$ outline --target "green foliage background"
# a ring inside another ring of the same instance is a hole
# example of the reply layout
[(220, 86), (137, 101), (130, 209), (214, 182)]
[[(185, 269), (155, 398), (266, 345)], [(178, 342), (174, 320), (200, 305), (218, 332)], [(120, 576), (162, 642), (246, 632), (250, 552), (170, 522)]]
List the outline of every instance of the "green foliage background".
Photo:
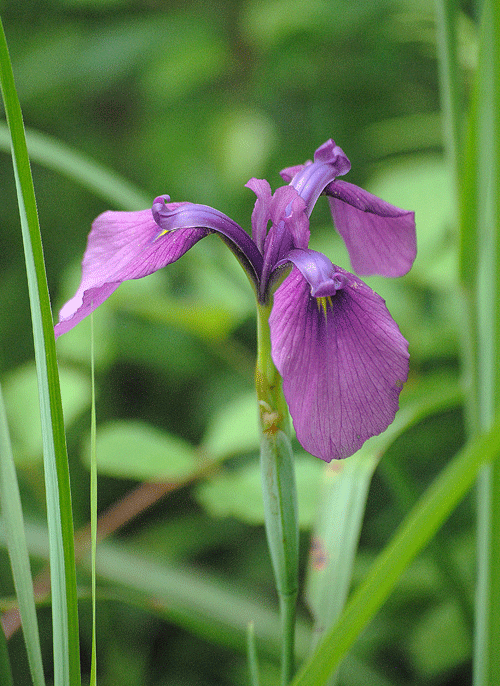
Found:
[[(253, 196), (243, 185), (252, 175), (280, 185), (279, 169), (311, 158), (316, 147), (332, 136), (353, 162), (348, 179), (404, 208), (416, 210), (420, 254), (411, 273), (398, 281), (367, 280), (382, 294), (411, 345), (411, 377), (401, 401), (454, 387), (459, 377), (458, 354), (461, 324), (456, 272), (455, 217), (450, 179), (442, 151), (436, 55), (434, 4), (428, 1), (249, 0), (245, 2), (141, 2), (113, 0), (2, 1), (0, 6), (27, 128), (49, 135), (132, 181), (149, 204), (156, 195), (213, 205), (249, 229)], [(98, 631), (99, 684), (103, 685), (247, 684), (241, 616), (248, 597), (262, 606), (260, 650), (264, 683), (276, 683), (278, 649), (272, 572), (266, 549), (258, 490), (256, 422), (252, 402), (255, 331), (253, 296), (235, 260), (214, 237), (206, 238), (176, 264), (144, 280), (126, 284), (95, 314), (100, 512), (120, 501), (140, 482), (181, 481), (181, 485), (149, 508), (131, 517), (102, 551)], [(469, 684), (474, 558), (472, 503), (466, 500), (441, 533), (438, 543), (420, 556), (342, 666), (341, 685)], [(0, 154), (0, 368), (30, 531), (39, 545), (34, 572), (43, 569), (43, 485), (29, 309), (11, 160)], [(354, 575), (356, 584), (417, 496), (463, 442), (462, 411), (458, 408), (428, 418), (402, 436), (383, 458), (373, 480)], [(136, 209), (135, 194), (115, 204), (49, 167), (55, 158), (49, 153), (32, 165), (54, 313), (75, 290), (87, 233), (95, 216), (106, 209)], [(58, 341), (68, 434), (76, 529), (88, 523), (89, 329), (87, 321)], [(324, 467), (318, 460), (299, 455), (299, 500), (302, 516), (303, 570)], [(313, 245), (349, 269), (346, 252), (332, 229), (327, 204), (319, 203), (312, 217)], [(460, 58), (466, 86), (475, 61), (475, 25), (466, 5), (461, 20)], [(82, 654), (85, 666), (90, 654), (90, 616), (88, 564), (80, 564)], [(10, 644), (16, 686), (30, 683), (19, 631)], [(200, 612), (174, 607), (166, 588), (198, 589)], [(7, 611), (13, 591), (6, 552), (0, 551), (0, 608)], [(174, 564), (186, 573), (155, 588), (155, 564)], [(50, 657), (50, 608), (39, 611), (44, 652)], [(307, 651), (308, 609), (302, 600), (299, 651)], [(224, 607), (225, 631), (205, 609), (210, 599)]]

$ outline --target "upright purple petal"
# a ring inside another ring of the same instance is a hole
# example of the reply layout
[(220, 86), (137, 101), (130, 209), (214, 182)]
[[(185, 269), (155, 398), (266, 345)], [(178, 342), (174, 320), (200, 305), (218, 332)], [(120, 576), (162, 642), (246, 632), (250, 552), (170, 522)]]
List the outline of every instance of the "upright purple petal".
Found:
[(332, 165), (336, 171), (336, 175), (340, 176), (344, 175), (350, 171), (351, 165), (349, 160), (340, 146), (336, 145), (333, 139), (329, 139), (316, 150), (314, 156), (314, 163), (323, 163)]
[(343, 150), (330, 139), (316, 150), (314, 157), (314, 162), (307, 162), (303, 165), (287, 168), (280, 172), (282, 178), (295, 188), (306, 204), (306, 212), (309, 217), (315, 204), (327, 185), (331, 183), (337, 176), (346, 174), (350, 169), (350, 162)]
[(109, 211), (102, 214), (93, 222), (82, 264), (82, 279), (79, 287), (73, 298), (64, 305), (59, 314), (59, 322), (54, 329), (56, 337), (68, 331), (99, 306), (125, 280), (140, 278), (150, 274), (178, 259), (198, 241), (210, 232), (205, 228), (184, 228), (162, 235), (159, 227), (153, 218), (152, 211), (150, 209), (134, 212), (123, 212)]
[(335, 180), (327, 186), (325, 193), (328, 195), (333, 219), (336, 228), (346, 244), (354, 271), (363, 276), (378, 274), (389, 277), (397, 277), (406, 274), (412, 266), (416, 256), (416, 237), (414, 212), (403, 210), (392, 205), (353, 184), (340, 180)]
[[(369, 438), (382, 432), (393, 420), (398, 407), (399, 393), (407, 377), (409, 356), (406, 342), (379, 296), (356, 277), (334, 265), (328, 278), (333, 277), (334, 295), (317, 298), (311, 295), (311, 286), (296, 266), (276, 291), (270, 322), (273, 359), (283, 379), (283, 388), (299, 441), (308, 452), (328, 462), (351, 455)], [(337, 276), (343, 276), (345, 280), (342, 284)]]
[(296, 248), (307, 248), (310, 237), (309, 222), (306, 213), (306, 203), (293, 186), (282, 186), (277, 189), (273, 196), (271, 206), (271, 220), (274, 226), (281, 222), (285, 224), (293, 238), (293, 243)]
[(252, 228), (252, 238), (261, 253), (264, 254), (264, 245), (267, 232), (268, 224), (270, 220), (270, 211), (272, 196), (272, 192), (269, 183), (265, 180), (255, 178), (251, 178), (244, 186), (248, 188), (254, 192), (257, 197), (252, 214), (251, 220)]
[[(307, 247), (310, 237), (309, 222), (305, 212), (305, 202), (291, 185), (279, 187), (272, 196), (269, 184), (265, 181), (253, 178), (245, 185), (256, 193), (257, 197), (252, 215), (252, 235), (258, 244), (263, 256), (263, 261), (259, 291), (261, 300), (265, 300), (269, 285), (269, 279), (276, 265), (292, 248), (301, 247)], [(269, 221), (272, 225), (267, 232)]]

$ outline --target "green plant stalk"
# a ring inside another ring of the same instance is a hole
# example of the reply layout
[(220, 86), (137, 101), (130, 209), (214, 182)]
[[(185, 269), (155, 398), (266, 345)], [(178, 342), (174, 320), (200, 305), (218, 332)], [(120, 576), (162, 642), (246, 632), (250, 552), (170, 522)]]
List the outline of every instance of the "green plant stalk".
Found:
[(269, 323), (268, 322), (271, 306), (258, 304), (258, 350), (256, 372), (256, 385), (261, 431), (261, 467), (266, 533), (273, 566), (280, 607), (282, 630), (282, 685), (286, 686), (292, 679), (294, 670), (294, 646), (297, 596), (298, 592), (298, 544), (299, 540), (296, 491), (294, 471), (293, 453), (290, 440), (289, 414), (282, 390), (282, 380), (272, 360)]
[[(478, 263), (476, 301), (478, 331), (477, 389), (478, 429), (485, 430), (490, 426), (500, 402), (500, 371), (498, 362), (500, 351), (500, 117), (500, 56), (499, 52), (500, 30), (500, 8), (495, 0), (485, 0), (482, 9), (480, 45), (477, 78), (478, 83), (477, 136), (477, 189)], [(478, 580), (476, 596), (476, 626), (474, 650), (474, 686), (495, 686), (500, 683), (500, 547), (497, 542), (500, 532), (500, 457), (482, 470), (478, 486)]]
[(259, 678), (259, 670), (257, 652), (255, 638), (254, 623), (250, 622), (247, 628), (247, 652), (250, 680), (251, 686), (259, 686), (260, 681)]
[[(478, 66), (470, 104), (468, 137), (464, 147), (460, 137), (461, 102), (458, 96), (459, 90), (455, 16), (458, 10), (455, 0), (438, 0), (437, 8), (441, 82), (447, 152), (452, 161), (457, 189), (460, 225), (459, 269), (466, 321), (463, 350), (465, 379), (468, 390), (466, 407), (468, 428), (471, 437), (489, 428), (500, 402), (500, 373), (498, 367), (500, 347), (500, 262), (499, 258), (500, 224), (500, 128), (499, 119), (500, 95), (500, 9), (496, 0), (485, 0), (482, 9)], [(500, 529), (500, 462), (498, 458), (482, 469), (478, 483), (478, 579), (476, 593), (476, 620), (474, 638), (474, 686), (493, 686), (500, 683), (500, 622), (498, 609), (500, 605), (500, 549), (497, 542)]]
[(457, 22), (459, 9), (456, 0), (436, 0), (437, 43), (442, 117), (446, 156), (451, 167), (455, 189), (458, 189), (459, 163), (462, 147), (461, 141), (462, 137), (463, 104), (462, 106), (463, 89), (461, 83), (457, 53)]
[(12, 156), (25, 254), (39, 389), (50, 547), (51, 551), (51, 574), (54, 662), (54, 686), (79, 686), (81, 681), (80, 670), (76, 578), (74, 551), (74, 538), (68, 465), (52, 318), (35, 197), (19, 100), (17, 94), (5, 35), (0, 21), (0, 81), (12, 143)]
[[(495, 0), (485, 0), (482, 6), (478, 66), (469, 110), (468, 135), (460, 167), (461, 172), (459, 180), (460, 246), (459, 263), (466, 322), (463, 353), (465, 376), (468, 390), (466, 407), (469, 433), (474, 436), (490, 427), (500, 402), (500, 372), (498, 362), (500, 350), (500, 149), (499, 141), (500, 131), (499, 115), (500, 99), (500, 57), (498, 47), (500, 39), (500, 8)], [(474, 686), (493, 686), (500, 683), (500, 620), (498, 610), (500, 606), (500, 548), (497, 543), (500, 527), (500, 462), (498, 458), (482, 469), (478, 483), (478, 568), (476, 596), (476, 620), (474, 638)]]

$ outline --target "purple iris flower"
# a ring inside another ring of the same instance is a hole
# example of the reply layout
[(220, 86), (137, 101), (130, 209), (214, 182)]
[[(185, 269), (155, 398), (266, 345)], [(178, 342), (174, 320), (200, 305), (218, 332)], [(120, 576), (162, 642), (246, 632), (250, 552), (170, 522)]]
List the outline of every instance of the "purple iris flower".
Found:
[(401, 276), (410, 269), (416, 255), (414, 213), (398, 209), (356, 186), (336, 178), (349, 172), (350, 161), (332, 139), (316, 150), (314, 161), (280, 172), (288, 185), (280, 187), (273, 194), (266, 180), (251, 179), (247, 185), (257, 196), (252, 216), (252, 237), (225, 214), (206, 206), (184, 202), (171, 203), (169, 196), (157, 196), (151, 209), (133, 212), (106, 211), (94, 221), (82, 265), (82, 281), (74, 297), (62, 307), (55, 330), (56, 337), (71, 329), (112, 294), (123, 281), (146, 276), (178, 259), (208, 233), (217, 233), (234, 252), (252, 280), (259, 304), (273, 306), (269, 320), (273, 360), (283, 379), (283, 390), (299, 441), (306, 450), (327, 462), (352, 455), (368, 438), (385, 430), (398, 410), (399, 394), (408, 374), (408, 346), (380, 296), (354, 275), (331, 263), (326, 256), (309, 248), (309, 216), (321, 193), (329, 199), (335, 227), (345, 241), (354, 271), (363, 275)]

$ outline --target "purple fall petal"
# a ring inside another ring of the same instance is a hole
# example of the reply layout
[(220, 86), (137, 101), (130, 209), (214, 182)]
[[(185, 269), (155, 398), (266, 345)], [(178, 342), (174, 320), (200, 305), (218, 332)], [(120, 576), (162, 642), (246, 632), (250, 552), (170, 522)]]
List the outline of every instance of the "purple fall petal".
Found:
[(292, 416), (298, 439), (307, 451), (328, 462), (351, 455), (369, 438), (382, 432), (393, 420), (398, 407), (399, 394), (407, 376), (409, 358), (407, 344), (380, 297), (356, 277), (332, 264), (333, 274), (344, 277), (345, 281), (333, 296), (318, 298), (312, 297), (310, 285), (296, 266), (276, 291), (270, 321), (273, 359), (283, 378), (283, 390)]
[(59, 314), (59, 322), (54, 329), (56, 337), (72, 328), (109, 297), (123, 281), (143, 277), (178, 259), (197, 242), (210, 232), (206, 229), (196, 228), (180, 229), (162, 236), (158, 225), (153, 218), (152, 211), (148, 209), (135, 212), (121, 212), (109, 211), (100, 215), (93, 223), (82, 264), (82, 279), (75, 296), (64, 305)]
[(379, 274), (388, 277), (397, 277), (406, 274), (412, 266), (416, 256), (415, 212), (406, 211), (392, 205), (353, 184), (340, 180), (335, 180), (327, 186), (324, 192), (328, 195), (333, 219), (336, 228), (346, 244), (354, 271), (364, 276)]
[(262, 271), (262, 255), (254, 242), (246, 232), (235, 222), (222, 212), (208, 206), (186, 202), (168, 203), (169, 196), (160, 196), (154, 200), (152, 211), (154, 218), (160, 228), (166, 232), (177, 231), (182, 228), (205, 229), (218, 233), (230, 248), (246, 266), (257, 287)]

